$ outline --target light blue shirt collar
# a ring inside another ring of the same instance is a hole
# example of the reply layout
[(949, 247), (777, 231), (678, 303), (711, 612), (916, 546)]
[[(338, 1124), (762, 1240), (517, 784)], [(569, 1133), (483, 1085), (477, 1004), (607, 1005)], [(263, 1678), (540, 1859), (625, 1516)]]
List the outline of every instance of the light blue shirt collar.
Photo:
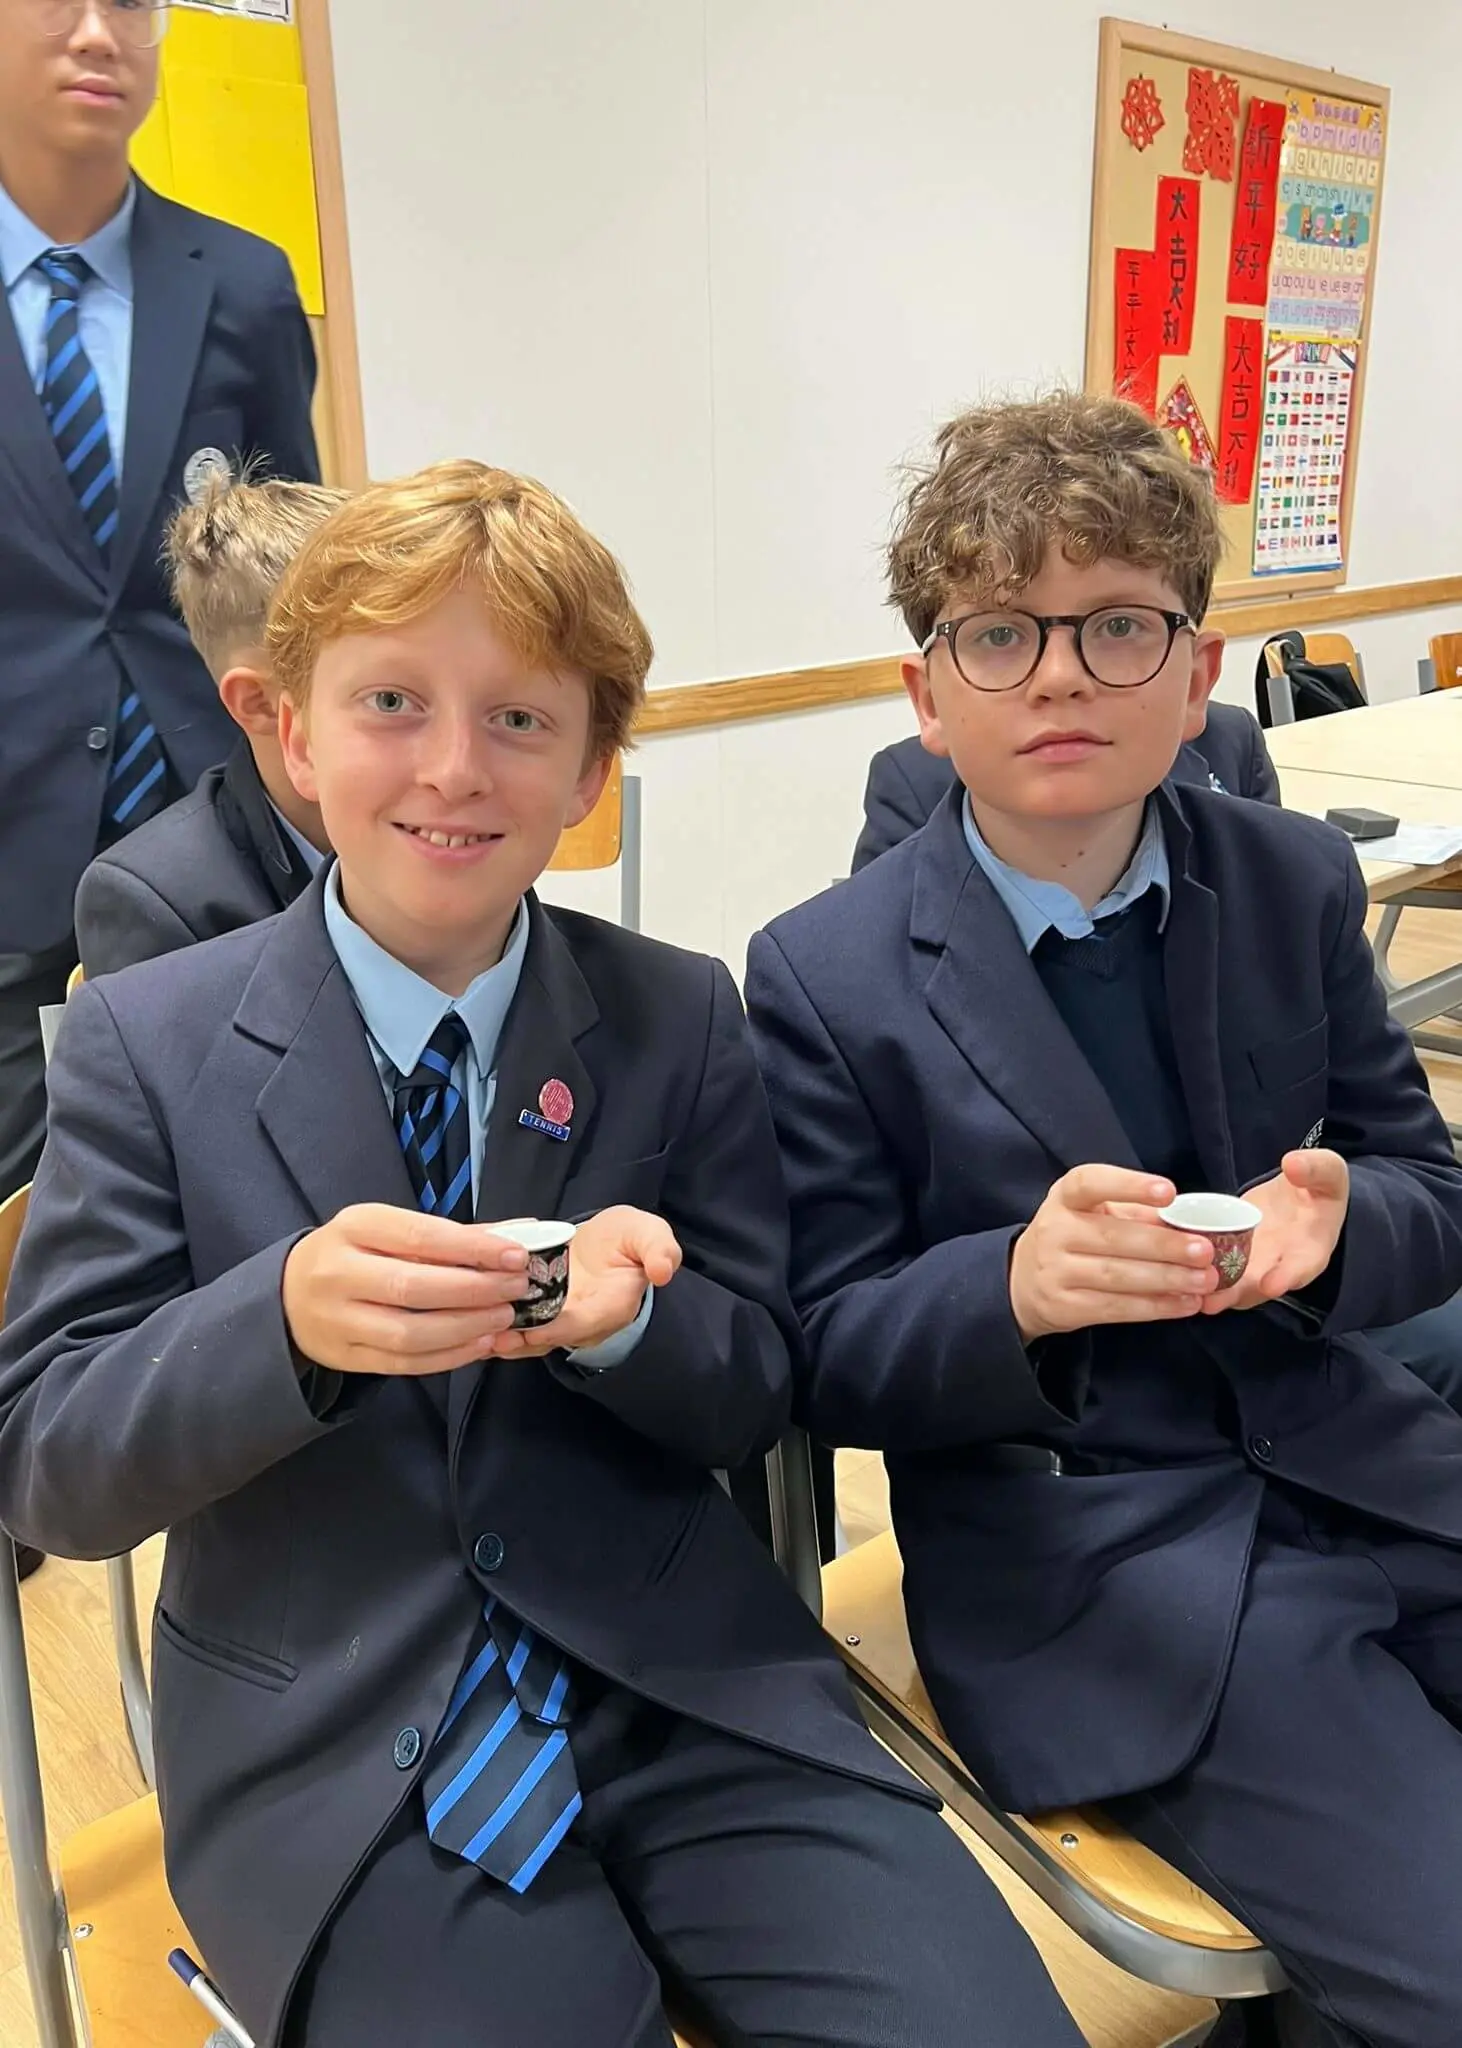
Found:
[[(130, 303), (133, 296), (131, 233), (136, 204), (136, 181), (132, 181), (118, 213), (91, 237), (74, 247), (84, 257), (97, 278)], [(59, 246), (27, 217), (0, 184), (0, 278), (7, 293), (47, 250)]]
[(1170, 866), (1156, 803), (1148, 801), (1142, 834), (1128, 866), (1112, 890), (1089, 911), (1065, 885), (1028, 877), (1000, 859), (988, 846), (976, 826), (967, 794), (962, 809), (965, 836), (971, 852), (1010, 914), (1028, 955), (1047, 931), (1054, 928), (1065, 939), (1089, 937), (1097, 920), (1124, 911), (1151, 889), (1156, 889), (1162, 898), (1160, 928), (1165, 925), (1171, 897)]
[(298, 852), (305, 865), (307, 872), (312, 878), (327, 858), (317, 847), (295, 828), (291, 822), (271, 799), (266, 799), (279, 827)]
[(479, 1075), (492, 1073), (503, 1027), (519, 983), (528, 944), (529, 920), (526, 903), (522, 902), (500, 962), (477, 977), (461, 997), (451, 998), (391, 955), (350, 918), (340, 899), (338, 863), (328, 875), (324, 890), (324, 916), (327, 930), (370, 1036), (399, 1075), (408, 1076), (415, 1070), (434, 1031), (449, 1011), (455, 1011), (467, 1029)]

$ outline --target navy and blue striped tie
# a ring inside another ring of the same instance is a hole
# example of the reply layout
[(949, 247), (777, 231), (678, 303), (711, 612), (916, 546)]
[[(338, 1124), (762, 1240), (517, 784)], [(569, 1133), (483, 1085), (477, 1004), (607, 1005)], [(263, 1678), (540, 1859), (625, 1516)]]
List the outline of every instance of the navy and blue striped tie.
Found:
[[(105, 563), (117, 530), (120, 505), (118, 477), (99, 380), (81, 340), (79, 318), (81, 295), (91, 270), (84, 257), (74, 251), (51, 249), (36, 264), (51, 287), (45, 330), (46, 353), (41, 396), (56, 448), (88, 529)], [(154, 727), (136, 690), (128, 690), (119, 709), (106, 800), (107, 819), (114, 832), (129, 830), (162, 808), (168, 799), (166, 758)]]
[[(469, 1860), (516, 1892), (525, 1892), (566, 1835), (582, 1804), (566, 1729), (575, 1705), (569, 1660), (490, 1597), (484, 1605), (484, 1637), (455, 1688), (423, 1778), (428, 1832), (436, 1845)], [(419, 1204), (426, 1211), (458, 1221), (472, 1220), (469, 1111), (457, 1072), (469, 1044), (462, 1020), (449, 1012), (434, 1032), (417, 1067), (393, 1092), (397, 1133)]]

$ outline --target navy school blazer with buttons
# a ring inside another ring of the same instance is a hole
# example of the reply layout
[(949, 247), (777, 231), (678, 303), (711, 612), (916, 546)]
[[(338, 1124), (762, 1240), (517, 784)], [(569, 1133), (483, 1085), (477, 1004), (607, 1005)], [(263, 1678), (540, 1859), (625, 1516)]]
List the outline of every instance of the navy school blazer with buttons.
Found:
[[(583, 1216), (622, 1201), (661, 1213), (686, 1254), (629, 1360), (594, 1378), (552, 1360), (499, 1362), (426, 1381), (300, 1378), (280, 1307), (282, 1264), (297, 1238), (351, 1202), (414, 1202), (362, 1021), (323, 924), (320, 878), (278, 918), (86, 983), (70, 1001), (49, 1075), (50, 1123), (0, 1341), (0, 1524), (54, 1554), (103, 1558), (170, 1531), (155, 1639), (156, 1735), (168, 1870), (178, 1904), (225, 1990), (262, 2042), (276, 2039), (293, 1981), (351, 1875), (416, 1783), (477, 1625), (486, 1589), (583, 1662), (669, 1706), (774, 1748), (923, 1797), (866, 1732), (830, 1644), (712, 1476), (771, 1446), (789, 1417), (796, 1324), (786, 1293), (786, 1215), (774, 1140), (735, 988), (722, 965), (532, 900), (528, 957), (503, 1040), (477, 1213)], [(572, 1090), (571, 1138), (557, 1143), (517, 1121), (551, 1077)]]
[(968, 852), (956, 788), (919, 833), (752, 939), (746, 999), (792, 1199), (792, 1292), (806, 1338), (803, 1419), (822, 1440), (886, 1452), (913, 1640), (931, 1694), (952, 1739), (996, 1796), (1018, 1811), (1100, 1800), (1169, 1780), (1193, 1757), (1220, 1698), (1267, 1474), (1414, 1531), (1462, 1543), (1462, 1416), (1361, 1335), (1445, 1300), (1462, 1282), (1462, 1173), (1405, 1033), (1389, 1020), (1363, 929), (1365, 889), (1349, 842), (1316, 820), (1174, 782), (1158, 793), (1174, 881), (1163, 954), (1180, 1081), (1207, 1186), (1233, 1192), (1275, 1173), (1284, 1151), (1319, 1140), (1350, 1160), (1352, 1197), (1340, 1248), (1311, 1304), (1021, 1344), (1007, 1295), (1009, 1248), (1056, 1178), (1083, 1161), (1140, 1166), (1117, 1115), (1046, 992), (997, 894)]
[(134, 295), (130, 389), (118, 533), (104, 565), (62, 469), (7, 309), (0, 309), (0, 952), (34, 953), (63, 941), (70, 932), (76, 883), (96, 850), (114, 726), (124, 686), (140, 690), (183, 788), (228, 754), (237, 732), (169, 599), (161, 558), (162, 530), (184, 495), (184, 470), (194, 453), (214, 448), (235, 461), (258, 454), (272, 475), (317, 482), (319, 470), (311, 417), (316, 357), (285, 254), (270, 243), (163, 199), (139, 182), (132, 232)]
[[(864, 800), (865, 819), (853, 854), (852, 869), (854, 873), (924, 824), (956, 778), (949, 760), (926, 753), (916, 735), (879, 750), (870, 764)], [(1174, 781), (1209, 784), (1214, 779), (1226, 793), (1278, 805), (1281, 799), (1278, 777), (1256, 718), (1244, 708), (1210, 702), (1204, 732), (1181, 748), (1171, 774)]]

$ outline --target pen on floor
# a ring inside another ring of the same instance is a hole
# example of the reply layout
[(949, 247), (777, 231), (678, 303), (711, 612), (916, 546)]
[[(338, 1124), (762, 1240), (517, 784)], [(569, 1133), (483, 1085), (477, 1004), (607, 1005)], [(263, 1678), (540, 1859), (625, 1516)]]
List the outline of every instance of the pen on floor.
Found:
[(180, 1949), (173, 1949), (168, 1958), (170, 1966), (219, 2027), (226, 2038), (238, 2048), (255, 2048), (254, 2041), (228, 2007), (220, 1994), (193, 1959)]

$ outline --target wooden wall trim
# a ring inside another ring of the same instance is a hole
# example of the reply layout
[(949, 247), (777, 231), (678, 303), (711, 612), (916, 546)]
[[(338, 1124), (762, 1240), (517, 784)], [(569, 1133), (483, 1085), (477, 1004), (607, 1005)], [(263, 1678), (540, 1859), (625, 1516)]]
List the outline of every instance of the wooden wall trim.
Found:
[(327, 401), (335, 462), (329, 483), (349, 489), (360, 489), (368, 481), (356, 314), (335, 79), (329, 0), (299, 0), (298, 25), (309, 112), (325, 300), (322, 371), (327, 387)]
[[(717, 682), (680, 685), (652, 690), (637, 722), (636, 737), (645, 738), (881, 698), (901, 691), (900, 656), (894, 655), (849, 663)], [(1230, 604), (1214, 609), (1207, 623), (1232, 638), (1259, 637), (1293, 627), (1355, 624), (1369, 619), (1462, 604), (1462, 575), (1410, 582)]]

